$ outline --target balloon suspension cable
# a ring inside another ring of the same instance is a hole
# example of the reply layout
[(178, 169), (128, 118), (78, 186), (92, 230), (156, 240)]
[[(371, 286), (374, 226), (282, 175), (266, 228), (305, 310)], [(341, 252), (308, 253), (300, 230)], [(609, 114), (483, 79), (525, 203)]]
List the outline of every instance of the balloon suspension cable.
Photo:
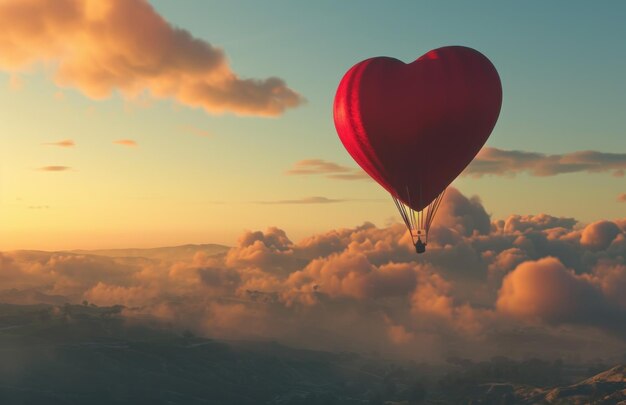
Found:
[(437, 211), (445, 194), (445, 189), (427, 206), (424, 209), (417, 211), (411, 208), (411, 199), (409, 194), (409, 205), (403, 202), (395, 196), (391, 195), (395, 204), (407, 228), (410, 232), (413, 244), (421, 242), (425, 245), (428, 243), (428, 239), (429, 231)]

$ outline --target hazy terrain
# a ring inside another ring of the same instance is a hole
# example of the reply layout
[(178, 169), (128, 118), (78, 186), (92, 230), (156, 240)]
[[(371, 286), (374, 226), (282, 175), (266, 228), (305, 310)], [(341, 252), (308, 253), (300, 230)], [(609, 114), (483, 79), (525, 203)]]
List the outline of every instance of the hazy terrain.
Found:
[(0, 252), (0, 404), (143, 404), (448, 404), (618, 403), (626, 399), (624, 364), (626, 360), (626, 218), (585, 223), (544, 214), (492, 220), (479, 200), (450, 189), (440, 211), (426, 255), (417, 256), (403, 224), (378, 227), (368, 222), (353, 228), (334, 229), (294, 242), (280, 228), (244, 232), (235, 246), (193, 245), (147, 249), (77, 250), (51, 252), (28, 250)]
[(93, 305), (18, 305), (0, 304), (0, 403), (31, 404), (109, 404), (113, 403), (190, 404), (350, 404), (487, 403), (600, 403), (613, 404), (626, 399), (625, 367), (602, 363), (573, 364), (535, 359), (516, 361), (501, 357), (482, 362), (452, 357), (443, 365), (387, 360), (375, 354), (335, 353), (297, 349), (270, 342), (221, 341), (197, 337), (188, 331), (178, 331), (151, 319), (131, 321), (121, 316), (122, 307), (97, 307)]
[(75, 250), (69, 252), (84, 255), (93, 255), (111, 257), (133, 257), (151, 259), (174, 261), (187, 261), (192, 260), (195, 255), (199, 253), (204, 254), (209, 256), (227, 252), (230, 247), (214, 244), (205, 244), (199, 245), (190, 244), (181, 246), (152, 248), (135, 248), (119, 249)]

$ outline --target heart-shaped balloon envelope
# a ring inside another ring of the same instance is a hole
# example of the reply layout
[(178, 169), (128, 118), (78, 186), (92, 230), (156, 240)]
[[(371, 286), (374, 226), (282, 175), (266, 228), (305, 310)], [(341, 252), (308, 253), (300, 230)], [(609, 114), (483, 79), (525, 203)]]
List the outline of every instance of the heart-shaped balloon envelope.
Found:
[(501, 108), (502, 90), (498, 73), (490, 61), (478, 51), (466, 47), (451, 46), (432, 50), (409, 64), (387, 57), (376, 57), (359, 62), (345, 74), (338, 88), (334, 103), (334, 121), (340, 139), (352, 157), (367, 173), (396, 198), (415, 211), (421, 211), (435, 200), (472, 160), (484, 144), (495, 126)]

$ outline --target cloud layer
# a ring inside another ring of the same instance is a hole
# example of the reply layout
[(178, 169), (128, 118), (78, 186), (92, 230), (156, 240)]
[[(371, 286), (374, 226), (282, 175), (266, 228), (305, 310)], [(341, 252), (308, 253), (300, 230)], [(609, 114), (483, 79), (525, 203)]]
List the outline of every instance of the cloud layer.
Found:
[(527, 173), (534, 176), (552, 176), (560, 174), (581, 172), (594, 173), (610, 172), (615, 176), (623, 176), (626, 169), (626, 153), (609, 153), (594, 151), (580, 151), (571, 153), (550, 155), (541, 153), (512, 150), (506, 150), (490, 147), (484, 147), (473, 162), (469, 165), (464, 174), (473, 177), (481, 177), (485, 175), (511, 176), (522, 173)]
[(382, 228), (369, 223), (354, 228), (336, 229), (293, 242), (281, 228), (243, 232), (236, 246), (212, 256), (200, 251), (190, 259), (113, 258), (74, 253), (6, 252), (0, 255), (0, 284), (12, 293), (0, 292), (0, 300), (33, 300), (33, 292), (55, 303), (62, 297), (75, 302), (89, 301), (99, 305), (127, 305), (124, 315), (133, 321), (150, 317), (212, 337), (244, 339), (270, 339), (297, 346), (338, 350), (376, 350), (390, 355), (433, 360), (450, 355), (477, 357), (504, 354), (511, 356), (544, 355), (611, 356), (626, 350), (626, 301), (623, 292), (626, 287), (626, 218), (582, 224), (571, 218), (560, 218), (547, 215), (513, 215), (501, 220), (491, 220), (477, 197), (468, 198), (452, 188), (447, 194), (431, 234), (427, 254), (417, 256), (403, 225), (397, 224)]
[(4, 28), (0, 42), (0, 68), (12, 72), (26, 69), (35, 64), (42, 65), (54, 72), (54, 80), (60, 86), (77, 88), (89, 97), (96, 99), (107, 98), (117, 91), (129, 97), (135, 97), (145, 92), (156, 98), (171, 98), (184, 105), (202, 108), (211, 113), (231, 112), (242, 115), (276, 116), (302, 103), (302, 97), (288, 87), (283, 80), (276, 77), (261, 80), (240, 78), (230, 69), (224, 52), (206, 41), (193, 37), (187, 31), (172, 26), (159, 15), (146, 0), (5, 0), (0, 3), (0, 25)]
[(74, 147), (75, 146), (75, 142), (73, 140), (69, 139), (65, 140), (55, 142), (45, 143), (45, 145), (50, 146), (54, 146), (66, 148)]
[(259, 201), (258, 204), (269, 204), (273, 205), (277, 204), (279, 205), (302, 204), (321, 204), (336, 203), (350, 201), (345, 199), (334, 199), (321, 196), (314, 196), (310, 197), (307, 197), (299, 199), (284, 200), (266, 201)]
[(50, 166), (44, 166), (37, 169), (37, 170), (41, 171), (52, 172), (58, 172), (71, 170), (71, 167), (65, 166), (56, 165), (52, 165)]
[(114, 144), (122, 146), (131, 147), (135, 147), (138, 145), (136, 141), (129, 139), (119, 139), (121, 140), (117, 140), (113, 141)]
[(353, 168), (340, 165), (336, 163), (320, 159), (307, 159), (296, 162), (293, 167), (285, 172), (288, 175), (322, 175), (328, 178), (343, 180), (358, 180), (369, 179), (369, 176), (365, 172), (358, 168)]
[[(581, 151), (564, 154), (548, 155), (540, 153), (514, 150), (504, 150), (491, 147), (484, 147), (472, 162), (461, 175), (477, 178), (487, 175), (504, 176), (513, 176), (523, 173), (542, 177), (570, 173), (604, 173), (609, 172), (614, 176), (619, 177), (623, 176), (626, 170), (626, 153), (607, 153), (595, 151)], [(331, 179), (350, 180), (370, 179), (368, 175), (360, 169), (341, 165), (322, 159), (305, 159), (295, 163), (292, 168), (285, 172), (289, 175), (321, 175)]]

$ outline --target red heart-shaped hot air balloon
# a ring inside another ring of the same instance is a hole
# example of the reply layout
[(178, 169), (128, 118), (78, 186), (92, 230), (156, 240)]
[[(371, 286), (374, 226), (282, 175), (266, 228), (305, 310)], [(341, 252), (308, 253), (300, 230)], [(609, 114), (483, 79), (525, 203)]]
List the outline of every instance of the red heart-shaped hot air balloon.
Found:
[[(419, 212), (435, 203), (449, 184), (459, 175), (481, 149), (495, 126), (501, 108), (502, 94), (501, 83), (496, 69), (486, 57), (474, 49), (460, 46), (451, 46), (432, 50), (409, 64), (387, 57), (376, 57), (358, 63), (348, 71), (340, 82), (334, 101), (334, 122), (341, 141), (355, 161), (396, 199), (403, 203), (411, 210)], [(413, 219), (404, 215), (405, 221)]]

